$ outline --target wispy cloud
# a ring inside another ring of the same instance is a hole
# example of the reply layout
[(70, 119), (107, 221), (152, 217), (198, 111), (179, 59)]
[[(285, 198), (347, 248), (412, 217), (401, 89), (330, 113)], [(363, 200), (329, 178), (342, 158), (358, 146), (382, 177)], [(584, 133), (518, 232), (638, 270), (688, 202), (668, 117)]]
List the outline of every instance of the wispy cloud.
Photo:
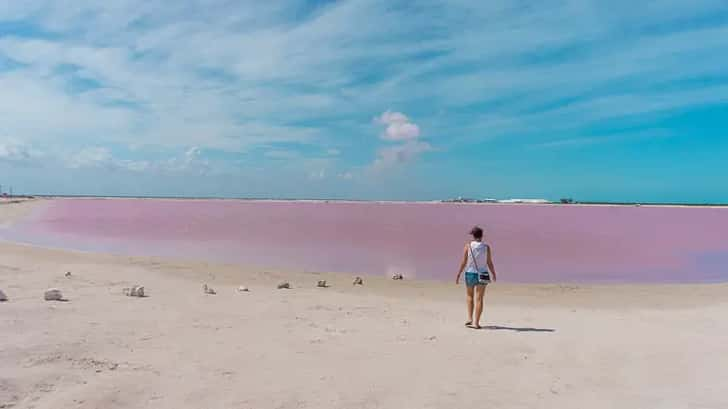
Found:
[[(167, 172), (185, 167), (214, 168), (215, 162), (200, 155), (193, 161), (179, 153), (191, 146), (230, 153), (224, 161), (241, 152), (268, 149), (259, 159), (228, 166), (241, 174), (261, 166), (261, 161), (282, 162), (304, 176), (317, 171), (311, 160), (327, 155), (326, 175), (345, 174), (355, 167), (386, 167), (411, 161), (428, 151), (447, 152), (486, 139), (511, 141), (517, 139), (530, 146), (580, 138), (625, 124), (651, 128), (658, 117), (728, 102), (728, 42), (728, 6), (719, 0), (661, 0), (652, 2), (552, 0), (542, 2), (423, 0), (416, 3), (397, 0), (351, 0), (323, 2), (301, 0), (232, 2), (220, 0), (164, 2), (135, 0), (77, 1), (70, 7), (64, 2), (40, 0), (5, 2), (0, 9), (0, 132), (18, 137), (29, 152), (42, 146), (44, 152), (79, 166), (101, 166), (139, 171)], [(164, 148), (167, 159), (154, 160), (141, 157), (146, 143)], [(117, 159), (112, 146), (142, 146), (132, 154)], [(373, 138), (370, 119), (375, 116), (381, 132)], [(266, 148), (276, 143), (296, 144), (288, 150)]]
[(20, 144), (14, 143), (0, 143), (0, 161), (10, 161), (15, 162), (26, 161), (31, 158), (31, 154), (27, 147)]

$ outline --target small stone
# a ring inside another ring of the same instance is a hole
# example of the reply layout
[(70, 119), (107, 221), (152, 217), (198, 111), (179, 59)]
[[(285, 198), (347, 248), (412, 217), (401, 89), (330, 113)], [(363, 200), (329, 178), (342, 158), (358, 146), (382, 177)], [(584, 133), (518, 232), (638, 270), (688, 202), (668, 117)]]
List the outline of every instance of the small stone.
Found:
[(203, 292), (206, 294), (211, 295), (215, 295), (216, 293), (216, 291), (212, 288), (207, 285), (207, 284), (204, 284), (203, 287)]
[(395, 274), (392, 276), (392, 280), (403, 280), (404, 278), (405, 277), (401, 274)]
[(353, 285), (363, 285), (363, 280), (362, 278), (357, 276), (353, 281)]
[(0, 291), (0, 302), (4, 302), (8, 301), (8, 299), (5, 293), (1, 290)]
[(49, 301), (64, 301), (64, 299), (60, 290), (55, 288), (49, 288), (51, 289), (47, 289), (44, 293), (44, 300)]
[(239, 292), (247, 292), (249, 291), (248, 287), (244, 286), (239, 286), (238, 291)]
[(282, 282), (277, 285), (278, 290), (279, 289), (290, 289), (290, 284), (287, 282)]
[(124, 288), (123, 291), (124, 295), (132, 297), (145, 297), (145, 288), (142, 286), (137, 285), (129, 288)]
[(65, 277), (67, 278), (71, 278), (72, 274), (70, 271), (68, 271), (65, 273)]
[(319, 280), (317, 283), (317, 287), (325, 288), (328, 287), (327, 282), (326, 280)]

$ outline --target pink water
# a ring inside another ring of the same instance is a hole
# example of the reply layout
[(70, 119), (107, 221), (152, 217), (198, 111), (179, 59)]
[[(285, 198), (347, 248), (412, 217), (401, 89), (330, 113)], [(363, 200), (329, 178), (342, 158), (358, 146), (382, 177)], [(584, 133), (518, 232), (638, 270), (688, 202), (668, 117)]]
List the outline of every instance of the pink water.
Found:
[(487, 239), (493, 247), (499, 279), (512, 282), (705, 282), (728, 281), (728, 208), (707, 208), (528, 205), (481, 205), (426, 203), (267, 202), (223, 200), (62, 199), (47, 202), (25, 221), (0, 231), (0, 238), (48, 246), (132, 255), (147, 255), (195, 259), (307, 271), (333, 271), (379, 275), (399, 272), (409, 277), (453, 280), (470, 227), (476, 223), (486, 228)]

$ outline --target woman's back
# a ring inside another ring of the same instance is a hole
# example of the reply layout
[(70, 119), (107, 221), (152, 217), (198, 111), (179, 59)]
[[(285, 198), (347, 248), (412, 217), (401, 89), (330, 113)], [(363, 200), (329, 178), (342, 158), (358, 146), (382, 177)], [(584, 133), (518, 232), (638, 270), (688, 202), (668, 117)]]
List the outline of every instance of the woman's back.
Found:
[(478, 273), (488, 271), (487, 262), (487, 255), (490, 247), (485, 243), (481, 241), (474, 240), (469, 243), (468, 260), (465, 272)]

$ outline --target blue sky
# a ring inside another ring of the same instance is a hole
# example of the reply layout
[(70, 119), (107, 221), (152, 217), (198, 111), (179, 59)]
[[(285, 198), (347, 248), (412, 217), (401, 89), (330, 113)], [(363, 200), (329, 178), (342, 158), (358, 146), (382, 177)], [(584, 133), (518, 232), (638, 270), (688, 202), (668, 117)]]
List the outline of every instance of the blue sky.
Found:
[(63, 194), (163, 195), (388, 199), (432, 199), (456, 196), (574, 198), (584, 200), (706, 202), (728, 202), (728, 4), (723, 0), (589, 1), (350, 0), (336, 1), (221, 1), (79, 0), (72, 3), (57, 1), (4, 2), (0, 6), (0, 185), (14, 185), (16, 192)]

